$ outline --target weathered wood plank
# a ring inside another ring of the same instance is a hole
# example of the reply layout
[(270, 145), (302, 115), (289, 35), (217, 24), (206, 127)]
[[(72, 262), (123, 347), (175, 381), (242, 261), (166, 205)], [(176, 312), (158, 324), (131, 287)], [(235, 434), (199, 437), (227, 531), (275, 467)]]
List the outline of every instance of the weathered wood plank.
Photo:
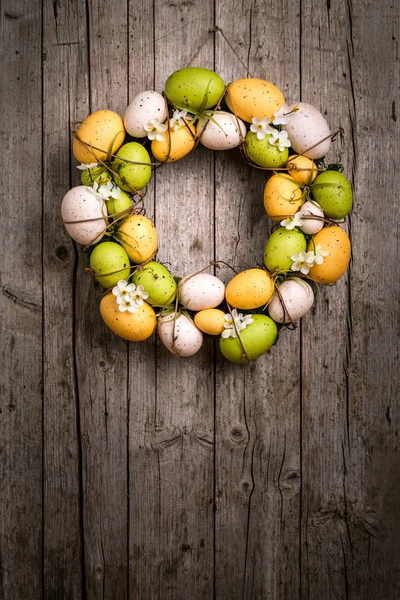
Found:
[(0, 210), (4, 244), (0, 257), (1, 289), (0, 297), (1, 363), (0, 386), (1, 396), (0, 419), (0, 469), (1, 491), (0, 514), (0, 598), (7, 600), (22, 598), (29, 589), (31, 600), (42, 598), (42, 354), (42, 263), (41, 244), (42, 214), (41, 191), (42, 178), (41, 155), (42, 132), (41, 77), (41, 39), (40, 2), (6, 1), (1, 6), (1, 116), (0, 135), (3, 160)]
[(71, 186), (70, 157), (71, 131), (68, 116), (77, 110), (74, 99), (82, 81), (86, 82), (86, 32), (84, 3), (67, 2), (62, 5), (47, 1), (43, 5), (44, 59), (43, 72), (43, 173), (43, 199), (44, 207), (43, 230), (44, 332), (44, 490), (43, 508), (44, 520), (44, 597), (53, 600), (60, 598), (80, 598), (82, 593), (82, 552), (80, 468), (80, 446), (77, 410), (74, 315), (74, 289), (72, 285), (76, 263), (76, 250), (60, 219), (60, 200)]
[[(133, 473), (135, 484), (142, 480), (142, 499), (135, 493), (135, 519), (143, 531), (133, 533), (138, 585), (133, 588), (137, 597), (147, 599), (158, 598), (179, 600), (189, 597), (195, 600), (212, 596), (213, 582), (213, 368), (212, 345), (191, 359), (180, 360), (169, 354), (163, 346), (158, 345), (156, 359), (157, 373), (147, 372), (155, 386), (155, 395), (149, 406), (139, 405), (139, 416), (143, 427), (134, 452), (141, 455), (137, 470)], [(167, 263), (174, 275), (184, 275), (198, 270), (213, 258), (213, 175), (211, 154), (199, 149), (179, 163), (169, 165), (157, 171), (155, 178), (156, 200), (155, 218), (160, 242), (159, 260)], [(199, 49), (212, 25), (212, 2), (204, 0), (197, 3), (155, 3), (155, 89), (161, 92), (168, 76), (175, 70), (187, 65), (190, 59)], [(211, 37), (194, 64), (213, 67), (213, 45)], [(138, 382), (132, 381), (132, 398), (139, 394), (143, 375), (142, 359), (139, 364), (141, 375)], [(132, 402), (131, 413), (136, 408)]]
[[(300, 332), (283, 331), (278, 344), (266, 355), (248, 367), (230, 365), (222, 358), (218, 363), (217, 375), (216, 434), (216, 593), (218, 598), (297, 598), (299, 587), (299, 538), (298, 534), (300, 474)], [(271, 81), (282, 89), (289, 101), (299, 99), (299, 3), (242, 3), (241, 8), (233, 2), (221, 1), (217, 3), (216, 24), (221, 27), (241, 60), (246, 64), (252, 76)], [(242, 270), (262, 263), (264, 248), (272, 226), (263, 208), (263, 191), (269, 173), (256, 170), (245, 164), (234, 152), (216, 154), (216, 255)], [(248, 76), (244, 68), (221, 35), (217, 34), (216, 69), (227, 82)], [(224, 269), (223, 273), (227, 281), (233, 276), (231, 271)]]
[[(128, 469), (127, 446), (127, 386), (128, 376), (127, 343), (111, 333), (101, 321), (99, 306), (102, 288), (94, 283), (83, 270), (87, 264), (86, 257), (80, 257), (76, 278), (76, 358), (78, 366), (78, 387), (81, 411), (81, 428), (83, 459), (83, 499), (86, 587), (87, 598), (126, 598), (128, 585), (127, 560), (127, 520), (128, 497), (127, 478)], [(89, 90), (83, 84), (80, 91), (82, 98), (90, 97), (90, 113), (103, 108), (114, 110), (122, 115), (127, 104), (127, 6), (117, 2), (100, 1), (88, 3)], [(80, 115), (81, 121), (88, 113)]]

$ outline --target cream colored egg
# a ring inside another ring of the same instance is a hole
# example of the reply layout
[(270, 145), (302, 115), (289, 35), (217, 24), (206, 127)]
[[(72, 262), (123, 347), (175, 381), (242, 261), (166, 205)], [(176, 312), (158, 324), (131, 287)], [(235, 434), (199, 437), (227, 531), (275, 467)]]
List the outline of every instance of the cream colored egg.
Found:
[(277, 291), (274, 295), (268, 307), (269, 316), (276, 322), (281, 323), (288, 323), (292, 321), (296, 321), (305, 315), (311, 308), (314, 301), (314, 294), (310, 285), (306, 282), (299, 278), (291, 278), (283, 282), (279, 287), (279, 292), (285, 307), (285, 311)]
[[(302, 206), (300, 210), (302, 217), (303, 225), (300, 226), (300, 229), (305, 233), (309, 235), (315, 234), (321, 230), (324, 226), (324, 213), (318, 203), (309, 201), (306, 201)], [(306, 215), (312, 215), (317, 217), (321, 217), (320, 219), (306, 218), (305, 219)]]
[(203, 342), (203, 334), (187, 316), (181, 313), (172, 313), (165, 316), (161, 316), (158, 321), (158, 333), (161, 340), (168, 350), (177, 356), (182, 357), (188, 357), (193, 355), (199, 351)]
[(325, 118), (318, 109), (311, 105), (300, 101), (297, 105), (298, 110), (290, 114), (288, 123), (281, 127), (287, 131), (292, 148), (299, 154), (301, 154), (311, 159), (316, 159), (321, 158), (327, 154), (331, 146), (330, 129), (328, 124)]
[(153, 119), (157, 119), (160, 123), (164, 122), (168, 114), (168, 110), (166, 102), (163, 96), (157, 92), (153, 91), (143, 91), (135, 96), (127, 108), (124, 117), (124, 123), (126, 131), (132, 136), (138, 138), (142, 138), (146, 137), (148, 133), (143, 127)]
[(201, 144), (210, 149), (215, 150), (228, 150), (237, 147), (245, 139), (246, 133), (246, 127), (242, 120), (236, 117), (232, 114), (224, 111), (221, 111), (211, 115), (211, 119), (201, 119), (197, 126), (197, 135)]
[(179, 283), (179, 302), (186, 308), (190, 310), (198, 311), (210, 308), (214, 308), (220, 304), (224, 299), (225, 289), (224, 283), (217, 277), (213, 275), (205, 273), (201, 273), (185, 278)]
[(61, 209), (62, 219), (69, 235), (77, 242), (84, 245), (91, 245), (99, 242), (102, 238), (108, 225), (106, 204), (99, 194), (96, 193), (91, 187), (85, 186), (76, 186), (67, 192), (62, 201)]

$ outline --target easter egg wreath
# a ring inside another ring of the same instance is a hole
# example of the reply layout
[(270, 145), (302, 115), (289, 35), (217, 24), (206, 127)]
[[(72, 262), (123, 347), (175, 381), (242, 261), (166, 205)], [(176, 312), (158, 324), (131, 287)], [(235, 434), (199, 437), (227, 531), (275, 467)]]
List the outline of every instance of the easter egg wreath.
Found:
[[(176, 356), (187, 357), (195, 354), (203, 345), (205, 336), (218, 336), (221, 352), (231, 362), (243, 364), (256, 360), (276, 342), (279, 327), (292, 326), (312, 308), (314, 300), (313, 284), (333, 284), (346, 272), (351, 256), (350, 240), (339, 224), (352, 208), (352, 189), (339, 164), (325, 167), (324, 160), (334, 136), (320, 110), (302, 101), (288, 107), (282, 92), (273, 84), (257, 78), (242, 78), (226, 86), (219, 75), (205, 68), (188, 67), (175, 72), (167, 79), (163, 94), (146, 90), (135, 96), (127, 108), (123, 119), (111, 110), (100, 110), (87, 117), (74, 134), (73, 152), (80, 165), (82, 184), (69, 190), (62, 200), (62, 218), (69, 235), (87, 251), (90, 262), (89, 270), (106, 291), (100, 303), (100, 313), (108, 327), (126, 340), (141, 341), (149, 338), (157, 327), (161, 342)], [(182, 279), (174, 277), (164, 265), (155, 259), (158, 248), (157, 231), (144, 210), (145, 191), (154, 167), (181, 159), (200, 144), (212, 150), (239, 149), (243, 159), (256, 168), (274, 172), (265, 184), (264, 203), (266, 213), (278, 226), (266, 242), (263, 267), (251, 268), (235, 274), (226, 286), (219, 278), (204, 271), (218, 262)], [(151, 157), (146, 146), (151, 142)]]

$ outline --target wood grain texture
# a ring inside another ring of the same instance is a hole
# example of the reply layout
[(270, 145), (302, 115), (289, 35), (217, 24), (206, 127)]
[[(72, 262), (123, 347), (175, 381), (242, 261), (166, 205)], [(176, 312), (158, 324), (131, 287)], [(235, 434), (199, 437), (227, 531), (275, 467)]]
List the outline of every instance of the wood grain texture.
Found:
[(0, 414), (0, 473), (1, 489), (0, 512), (0, 598), (7, 600), (23, 597), (29, 588), (32, 600), (42, 598), (42, 300), (42, 204), (41, 200), (42, 166), (41, 29), (40, 16), (40, 2), (5, 2), (1, 6), (1, 116), (0, 135), (3, 160), (0, 210), (2, 227), (3, 250), (0, 254), (0, 299), (1, 363), (0, 386), (1, 395)]
[(43, 107), (43, 201), (44, 205), (43, 226), (44, 338), (44, 409), (43, 413), (44, 453), (44, 597), (54, 600), (60, 598), (77, 598), (81, 597), (83, 580), (82, 557), (80, 454), (79, 410), (76, 383), (74, 312), (74, 288), (71, 284), (76, 266), (76, 250), (60, 219), (60, 205), (54, 198), (61, 198), (71, 188), (70, 155), (71, 130), (68, 116), (74, 109), (74, 101), (81, 76), (85, 82), (84, 67), (80, 62), (81, 42), (86, 36), (84, 3), (67, 2), (62, 7), (46, 1), (43, 5)]
[[(300, 332), (282, 331), (278, 344), (254, 364), (242, 367), (228, 364), (223, 358), (218, 361), (217, 377), (216, 434), (216, 598), (297, 598), (299, 587), (299, 539), (298, 530), (300, 500)], [(234, 2), (220, 2), (218, 8), (216, 24), (221, 27), (238, 56), (234, 54), (221, 34), (216, 34), (216, 69), (227, 82), (246, 76), (243, 61), (252, 76), (266, 79), (278, 85), (289, 99), (297, 99), (299, 92), (299, 16), (294, 3), (242, 3), (240, 12)], [(264, 248), (272, 227), (263, 207), (263, 189), (271, 173), (253, 169), (244, 163), (236, 151), (216, 153), (216, 256), (222, 260), (226, 260), (240, 270), (262, 264)], [(223, 274), (227, 282), (232, 276), (232, 272), (224, 268)]]

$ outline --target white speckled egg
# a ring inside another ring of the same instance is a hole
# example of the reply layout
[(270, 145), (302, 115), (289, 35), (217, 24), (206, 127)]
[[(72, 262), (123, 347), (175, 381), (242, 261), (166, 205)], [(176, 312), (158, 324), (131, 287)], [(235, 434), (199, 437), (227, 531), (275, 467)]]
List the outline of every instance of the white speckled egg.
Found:
[(306, 201), (302, 206), (300, 210), (302, 215), (303, 225), (299, 227), (303, 232), (309, 235), (315, 234), (321, 230), (324, 226), (324, 221), (321, 219), (306, 219), (305, 216), (308, 215), (313, 215), (324, 218), (324, 213), (318, 203), (314, 202)]
[(216, 307), (224, 300), (225, 286), (223, 282), (217, 277), (213, 275), (205, 273), (200, 273), (195, 275), (184, 278), (179, 285), (179, 301), (186, 309), (197, 311)]
[(279, 291), (290, 317), (283, 309), (279, 296), (275, 293), (268, 307), (269, 316), (276, 322), (281, 323), (289, 323), (291, 320), (296, 321), (305, 315), (312, 307), (314, 300), (314, 294), (310, 284), (299, 278), (292, 278), (284, 281), (279, 287)]
[(125, 128), (130, 135), (137, 138), (142, 138), (146, 137), (148, 133), (143, 127), (154, 118), (163, 123), (167, 117), (168, 113), (167, 105), (163, 96), (157, 92), (153, 91), (143, 91), (135, 96), (127, 108), (124, 117), (124, 122)]
[[(298, 153), (312, 159), (317, 159), (326, 155), (330, 149), (331, 141), (330, 137), (322, 142), (323, 139), (330, 135), (330, 128), (324, 116), (314, 106), (300, 101), (297, 105), (298, 110), (290, 115), (288, 124), (282, 126), (283, 129), (287, 131), (292, 148)], [(320, 140), (321, 142), (313, 148)]]
[(162, 342), (169, 351), (180, 357), (188, 357), (193, 355), (199, 351), (203, 342), (203, 334), (187, 316), (183, 314), (174, 312), (168, 315), (161, 316), (158, 321), (158, 333)]
[(206, 119), (201, 119), (197, 126), (197, 134), (201, 143), (206, 147), (213, 150), (228, 150), (237, 147), (246, 136), (246, 127), (243, 121), (228, 112), (221, 111), (212, 115), (212, 120)]
[(107, 209), (104, 200), (91, 187), (85, 186), (76, 186), (67, 192), (62, 201), (61, 209), (62, 219), (69, 235), (77, 242), (84, 245), (91, 245), (96, 243), (102, 239), (108, 224), (107, 218)]

